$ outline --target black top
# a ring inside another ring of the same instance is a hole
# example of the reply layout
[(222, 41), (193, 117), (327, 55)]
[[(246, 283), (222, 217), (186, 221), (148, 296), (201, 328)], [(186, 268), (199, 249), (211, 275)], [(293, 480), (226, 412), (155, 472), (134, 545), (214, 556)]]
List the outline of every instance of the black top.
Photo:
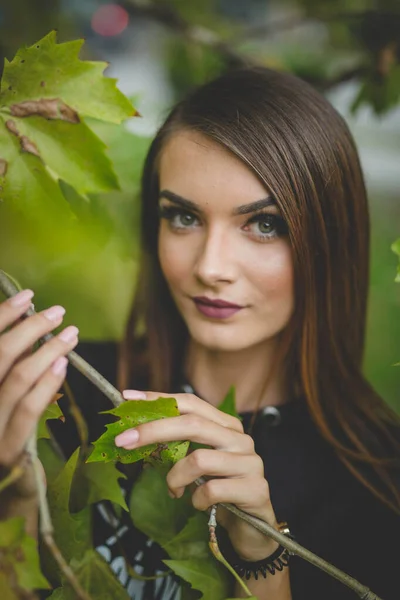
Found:
[[(263, 459), (272, 502), (278, 521), (287, 521), (291, 531), (299, 543), (357, 579), (384, 600), (399, 600), (400, 594), (397, 573), (399, 558), (395, 548), (400, 538), (400, 518), (373, 496), (371, 492), (356, 480), (338, 459), (335, 453), (319, 434), (308, 413), (306, 405), (301, 401), (293, 401), (281, 406), (259, 411), (252, 434), (257, 452)], [(104, 557), (127, 590), (130, 597), (136, 600), (179, 600), (179, 583), (174, 576), (143, 582), (129, 577), (120, 548), (120, 544), (135, 570), (142, 575), (150, 576), (167, 570), (161, 559), (168, 558), (162, 549), (134, 527), (124, 510), (120, 520), (110, 518), (101, 503), (94, 510), (94, 544), (99, 553)], [(297, 556), (291, 556), (290, 575), (293, 600), (351, 600), (358, 597), (354, 592)], [(88, 423), (91, 441), (103, 433), (106, 416), (96, 413), (111, 408), (109, 401), (85, 378), (71, 366), (67, 378)], [(117, 346), (113, 342), (79, 343), (77, 352), (113, 383), (116, 379)], [(72, 419), (67, 418), (65, 423), (57, 422), (54, 431), (67, 456), (77, 447), (79, 441)], [(242, 413), (244, 426), (248, 428), (251, 413)]]

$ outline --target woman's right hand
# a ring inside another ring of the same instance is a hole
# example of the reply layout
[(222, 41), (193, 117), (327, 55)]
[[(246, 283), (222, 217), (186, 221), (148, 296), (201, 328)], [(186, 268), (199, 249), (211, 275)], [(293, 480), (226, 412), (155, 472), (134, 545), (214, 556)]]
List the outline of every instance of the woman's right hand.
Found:
[(25, 290), (0, 304), (0, 466), (2, 470), (11, 468), (21, 457), (27, 442), (44, 410), (51, 402), (65, 378), (68, 361), (65, 355), (77, 345), (79, 330), (74, 326), (69, 326), (32, 353), (32, 346), (45, 334), (49, 333), (61, 324), (66, 310), (60, 306), (55, 306), (22, 320), (22, 316), (30, 306), (33, 293)]

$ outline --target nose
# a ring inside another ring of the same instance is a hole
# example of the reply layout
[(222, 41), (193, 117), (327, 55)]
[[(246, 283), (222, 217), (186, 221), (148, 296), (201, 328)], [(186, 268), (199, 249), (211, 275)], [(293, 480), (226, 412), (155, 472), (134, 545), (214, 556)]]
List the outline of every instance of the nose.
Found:
[(194, 274), (204, 285), (211, 286), (220, 283), (232, 283), (236, 277), (235, 252), (230, 242), (229, 233), (221, 228), (216, 226), (206, 232), (202, 242), (194, 269)]

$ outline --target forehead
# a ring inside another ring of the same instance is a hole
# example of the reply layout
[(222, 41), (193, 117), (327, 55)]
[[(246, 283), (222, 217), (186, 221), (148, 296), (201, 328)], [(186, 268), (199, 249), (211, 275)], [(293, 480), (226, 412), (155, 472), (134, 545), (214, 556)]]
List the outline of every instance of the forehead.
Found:
[(204, 208), (209, 205), (214, 205), (230, 209), (237, 205), (258, 200), (266, 196), (267, 189), (252, 170), (242, 161), (229, 151), (203, 134), (192, 131), (183, 131), (173, 134), (166, 144), (161, 154), (159, 168), (160, 189), (166, 189), (199, 204)]

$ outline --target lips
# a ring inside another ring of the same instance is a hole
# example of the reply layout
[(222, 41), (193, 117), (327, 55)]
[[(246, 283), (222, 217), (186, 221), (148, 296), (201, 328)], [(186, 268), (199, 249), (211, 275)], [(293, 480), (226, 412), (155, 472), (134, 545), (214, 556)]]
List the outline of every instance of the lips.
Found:
[(237, 305), (221, 300), (214, 300), (204, 297), (194, 297), (193, 300), (199, 312), (205, 316), (210, 318), (217, 319), (226, 319), (230, 317), (239, 311), (244, 307)]
[(218, 308), (230, 308), (239, 309), (243, 308), (242, 306), (231, 303), (228, 302), (223, 300), (217, 299), (214, 300), (206, 297), (194, 297), (193, 300), (197, 303)]

